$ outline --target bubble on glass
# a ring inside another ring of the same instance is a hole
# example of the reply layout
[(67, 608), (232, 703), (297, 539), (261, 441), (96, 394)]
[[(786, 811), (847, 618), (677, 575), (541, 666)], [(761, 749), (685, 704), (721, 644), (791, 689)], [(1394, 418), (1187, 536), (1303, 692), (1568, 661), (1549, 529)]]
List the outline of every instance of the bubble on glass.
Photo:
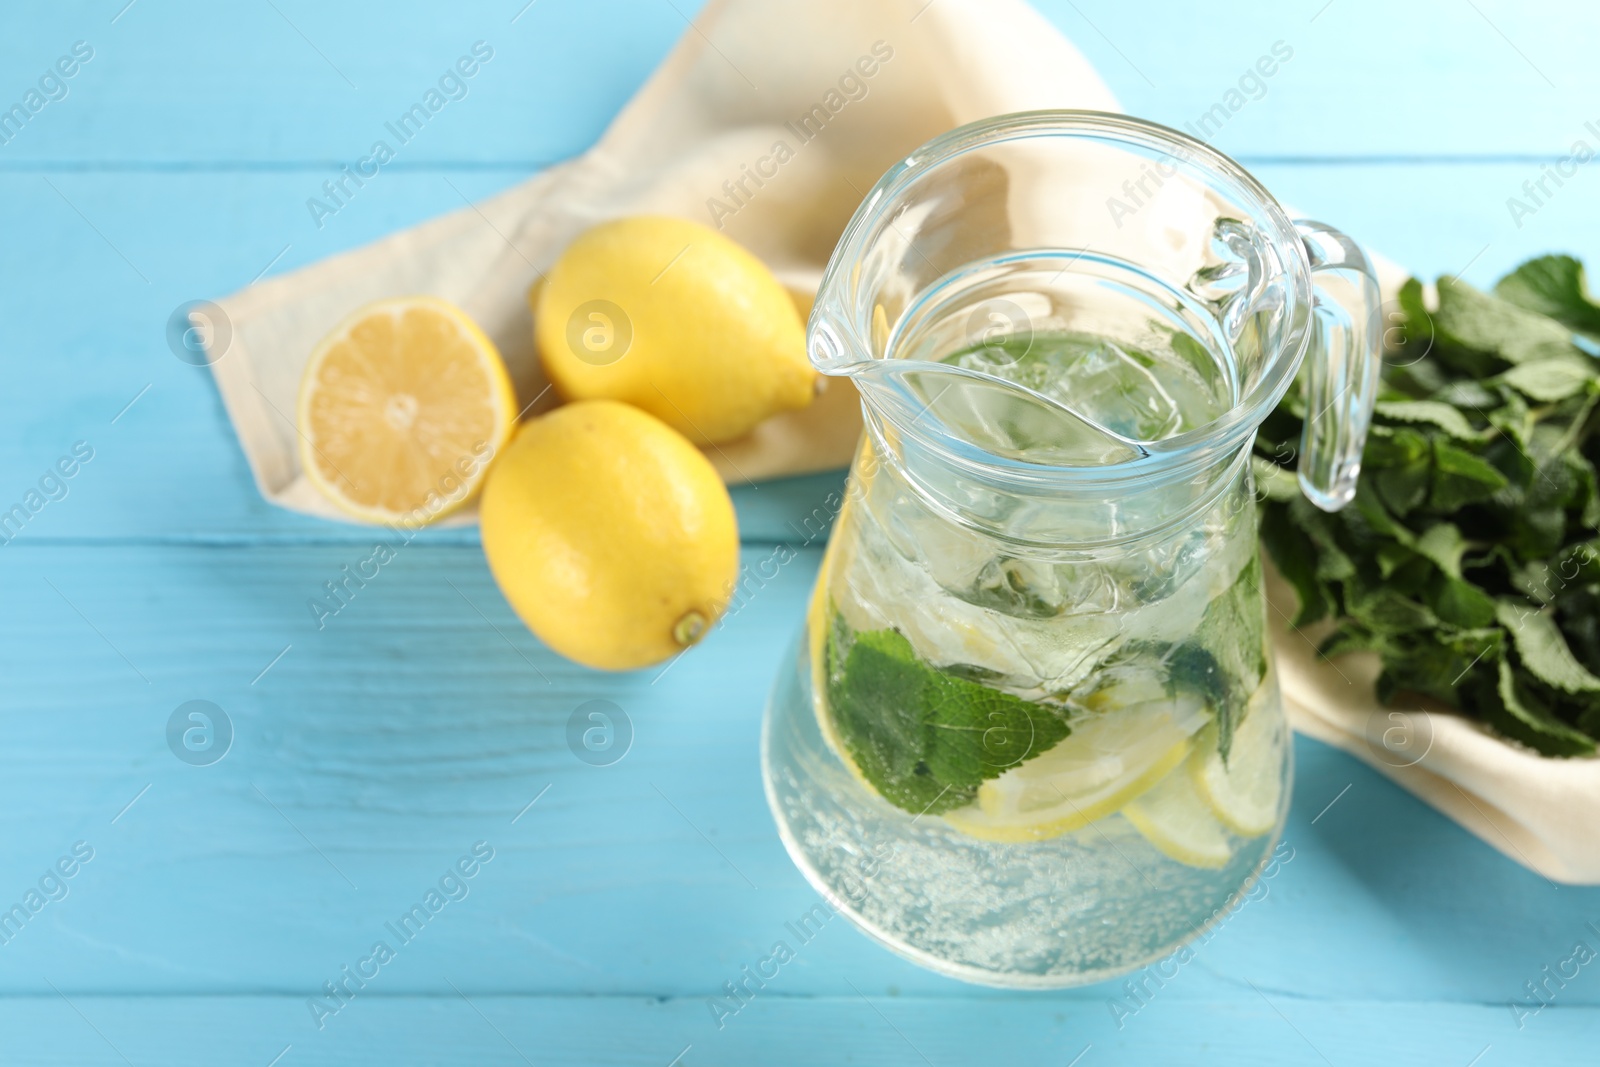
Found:
[(593, 699), (579, 705), (569, 716), (566, 731), (568, 747), (579, 760), (592, 766), (601, 767), (613, 765), (623, 759), (631, 748), (634, 735), (631, 719), (616, 703), (604, 699)]
[(235, 735), (230, 716), (221, 707), (210, 701), (197, 699), (188, 701), (178, 706), (169, 717), (166, 728), (166, 738), (169, 749), (181, 762), (198, 767), (209, 766), (221, 760), (229, 751)]

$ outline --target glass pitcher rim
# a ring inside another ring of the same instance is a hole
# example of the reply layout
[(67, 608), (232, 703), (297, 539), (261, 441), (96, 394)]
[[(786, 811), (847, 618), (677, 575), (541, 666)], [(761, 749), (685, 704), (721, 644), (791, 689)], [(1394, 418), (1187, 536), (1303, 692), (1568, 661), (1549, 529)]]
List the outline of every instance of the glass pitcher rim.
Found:
[[(1295, 220), (1270, 192), (1241, 164), (1202, 140), (1162, 124), (1124, 114), (1084, 109), (1041, 109), (996, 115), (959, 126), (925, 142), (887, 170), (862, 199), (828, 261), (808, 323), (807, 345), (813, 364), (826, 375), (859, 378), (866, 368), (886, 361), (870, 353), (870, 308), (864, 320), (843, 295), (853, 291), (856, 270), (884, 208), (926, 174), (972, 150), (1013, 141), (1052, 136), (1100, 137), (1129, 143), (1199, 165), (1220, 177), (1268, 226), (1273, 243), (1288, 251), (1285, 260), (1291, 306), (1285, 338), (1253, 387), (1217, 418), (1183, 433), (1152, 442), (1139, 442), (1142, 455), (1103, 464), (1078, 466), (1033, 461), (1002, 455), (949, 431), (903, 426), (885, 411), (878, 412), (901, 432), (914, 435), (949, 461), (997, 480), (1037, 489), (1106, 491), (1133, 484), (1149, 487), (1152, 477), (1182, 478), (1221, 460), (1244, 448), (1295, 380), (1311, 340), (1312, 266)], [(939, 364), (942, 371), (1025, 389), (1010, 380), (983, 372)], [(855, 354), (844, 362), (828, 358), (818, 350), (830, 342)]]

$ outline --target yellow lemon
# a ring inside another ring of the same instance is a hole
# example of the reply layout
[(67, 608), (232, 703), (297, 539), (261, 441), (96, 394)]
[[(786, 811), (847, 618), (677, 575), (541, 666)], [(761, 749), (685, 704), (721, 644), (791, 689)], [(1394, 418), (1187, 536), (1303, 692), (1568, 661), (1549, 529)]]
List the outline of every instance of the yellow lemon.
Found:
[(557, 652), (583, 665), (606, 670), (631, 670), (669, 658), (701, 639), (728, 605), (737, 578), (739, 542), (732, 500), (707, 458), (679, 434), (651, 415), (625, 404), (604, 400), (570, 403), (523, 425), (490, 470), (480, 506), (481, 538), (492, 573), (511, 606), (538, 637)]
[(477, 493), (492, 458), (509, 436), (517, 415), (513, 389), (497, 348), (461, 309), (439, 298), (415, 296), (377, 302), (357, 310), (320, 342), (304, 369), (297, 406), (301, 466), (312, 485), (348, 514), (370, 522), (425, 523), (459, 508)]
[(742, 436), (771, 414), (805, 407), (815, 395), (816, 373), (806, 357), (803, 324), (791, 298), (760, 260), (719, 232), (681, 219), (645, 216), (607, 222), (580, 234), (531, 293), (537, 344), (546, 372), (563, 398), (621, 400), (651, 413), (698, 444), (725, 442)]
[(1213, 814), (1210, 807), (1197, 791), (1194, 774), (1180, 767), (1165, 777), (1158, 785), (1123, 808), (1122, 813), (1152, 845), (1170, 858), (1188, 866), (1217, 869), (1226, 866), (1233, 854), (1233, 845), (1227, 828)]
[(1233, 736), (1229, 760), (1225, 764), (1217, 750), (1215, 725), (1209, 727), (1201, 739), (1203, 757), (1190, 762), (1196, 788), (1214, 814), (1231, 832), (1245, 838), (1261, 836), (1276, 826), (1284, 781), (1284, 750), (1287, 727), (1273, 703), (1277, 690), (1269, 681), (1258, 688)]

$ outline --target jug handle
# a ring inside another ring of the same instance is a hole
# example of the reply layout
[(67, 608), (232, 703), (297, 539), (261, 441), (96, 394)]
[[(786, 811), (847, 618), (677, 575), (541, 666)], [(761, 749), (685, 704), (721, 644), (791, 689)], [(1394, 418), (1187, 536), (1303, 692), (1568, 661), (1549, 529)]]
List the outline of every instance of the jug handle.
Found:
[(1364, 253), (1350, 238), (1334, 228), (1310, 219), (1294, 222), (1312, 267), (1314, 295), (1310, 339), (1304, 365), (1306, 410), (1298, 464), (1298, 480), (1303, 493), (1318, 508), (1331, 512), (1343, 508), (1354, 496), (1377, 391), (1381, 363), (1380, 298), (1377, 279)]

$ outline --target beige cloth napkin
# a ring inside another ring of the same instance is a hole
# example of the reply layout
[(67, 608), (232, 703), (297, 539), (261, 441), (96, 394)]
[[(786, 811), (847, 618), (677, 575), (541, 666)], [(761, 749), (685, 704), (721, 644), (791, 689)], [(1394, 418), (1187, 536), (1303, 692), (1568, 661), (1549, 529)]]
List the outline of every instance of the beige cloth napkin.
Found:
[(1330, 661), (1316, 653), (1316, 643), (1328, 630), (1324, 625), (1296, 634), (1285, 623), (1295, 613), (1295, 593), (1275, 574), (1267, 582), (1275, 656), (1287, 708), (1296, 730), (1355, 755), (1510, 858), (1554, 881), (1583, 885), (1600, 884), (1600, 762), (1593, 758), (1551, 759), (1495, 735), (1474, 720), (1412, 704), (1379, 705), (1372, 689), (1381, 668), (1376, 654), (1356, 653)]
[[(220, 302), (232, 330), (227, 350), (210, 352), (217, 382), (260, 490), (273, 504), (347, 522), (310, 487), (299, 469), (292, 414), (301, 368), (318, 339), (354, 308), (371, 300), (408, 293), (434, 294), (461, 304), (494, 339), (508, 363), (522, 403), (536, 413), (555, 403), (535, 360), (526, 292), (578, 232), (603, 219), (637, 213), (675, 214), (716, 226), (763, 258), (806, 310), (834, 244), (863, 195), (886, 169), (927, 139), (960, 124), (1001, 113), (1042, 108), (1119, 109), (1113, 96), (1072, 44), (1021, 0), (714, 0), (591, 150), (494, 197), (342, 255), (251, 287)], [(1382, 737), (1401, 738), (1372, 694), (1373, 664), (1351, 659), (1332, 666), (1320, 661), (1305, 637), (1284, 631), (1274, 635), (1285, 693), (1296, 728), (1361, 757), (1513, 859), (1562, 881), (1600, 882), (1600, 814), (1600, 763), (1546, 760), (1514, 748), (1455, 716), (1414, 713), (1404, 726), (1429, 733), (1432, 746), (1418, 764), (1383, 747)], [(810, 409), (769, 419), (746, 439), (707, 451), (725, 479), (735, 482), (842, 467), (850, 460), (861, 427), (854, 389), (836, 379)], [(772, 172), (780, 140), (789, 157), (760, 185), (738, 181), (752, 168)], [(1392, 294), (1405, 272), (1379, 260), (1386, 294)], [(802, 116), (828, 116), (815, 136), (800, 127)]]

